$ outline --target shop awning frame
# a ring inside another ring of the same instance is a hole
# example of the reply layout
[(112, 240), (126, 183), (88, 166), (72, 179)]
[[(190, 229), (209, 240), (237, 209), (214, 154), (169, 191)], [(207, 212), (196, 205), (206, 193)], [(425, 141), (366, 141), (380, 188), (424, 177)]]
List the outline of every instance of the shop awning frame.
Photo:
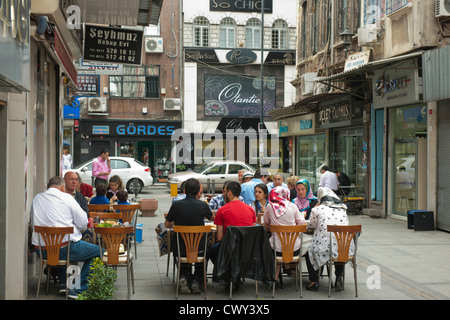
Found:
[(314, 80), (328, 85), (330, 84), (326, 82), (338, 81), (343, 78), (348, 77), (355, 76), (363, 73), (370, 72), (376, 69), (390, 65), (401, 61), (420, 56), (425, 52), (423, 51), (418, 51), (404, 55), (388, 58), (378, 60), (370, 62), (358, 68), (346, 71), (329, 76), (325, 77), (318, 77)]

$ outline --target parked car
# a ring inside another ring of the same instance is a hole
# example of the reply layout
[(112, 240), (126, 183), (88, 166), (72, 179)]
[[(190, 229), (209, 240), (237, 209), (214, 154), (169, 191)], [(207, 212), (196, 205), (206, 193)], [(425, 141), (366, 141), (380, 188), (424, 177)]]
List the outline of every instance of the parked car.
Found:
[(166, 184), (170, 189), (171, 183), (176, 183), (179, 190), (182, 183), (190, 178), (195, 178), (199, 179), (203, 186), (205, 194), (210, 190), (207, 189), (208, 185), (208, 180), (210, 180), (210, 188), (212, 186), (212, 182), (214, 179), (215, 187), (215, 192), (221, 192), (223, 185), (226, 181), (234, 181), (239, 182), (238, 175), (238, 171), (242, 169), (253, 173), (257, 170), (244, 162), (238, 161), (216, 161), (196, 168), (192, 171), (187, 171), (174, 173), (169, 175)]
[[(111, 174), (108, 176), (118, 175), (122, 180), (129, 194), (134, 194), (134, 178), (137, 178), (137, 184), (138, 192), (141, 192), (144, 187), (150, 187), (153, 183), (153, 178), (151, 175), (151, 169), (136, 159), (129, 157), (109, 157), (111, 165)], [(92, 166), (94, 159), (92, 159), (80, 165), (73, 169), (66, 170), (63, 174), (67, 171), (74, 171), (79, 173), (83, 182), (92, 185)]]

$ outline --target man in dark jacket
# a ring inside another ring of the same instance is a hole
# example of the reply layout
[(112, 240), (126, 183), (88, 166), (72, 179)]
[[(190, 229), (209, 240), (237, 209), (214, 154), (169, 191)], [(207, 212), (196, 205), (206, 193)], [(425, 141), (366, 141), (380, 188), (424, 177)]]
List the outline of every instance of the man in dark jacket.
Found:
[[(193, 226), (200, 226), (204, 225), (204, 219), (212, 219), (212, 213), (207, 203), (203, 201), (199, 200), (203, 190), (201, 183), (197, 179), (191, 178), (186, 181), (185, 190), (186, 198), (172, 203), (172, 204), (166, 217), (165, 225), (168, 229), (174, 225)], [(200, 293), (200, 284), (203, 279), (203, 267), (196, 265), (194, 275), (190, 275), (190, 266), (181, 266), (180, 271), (180, 286), (179, 291), (184, 294), (195, 293)], [(180, 241), (180, 247), (181, 255), (185, 254), (184, 242)], [(204, 241), (207, 239), (203, 239), (198, 248), (204, 248)], [(190, 289), (189, 286), (189, 279), (190, 281)]]
[[(339, 183), (339, 187), (347, 187), (351, 186), (350, 178), (344, 173), (339, 171), (335, 171), (336, 176), (337, 175)], [(349, 191), (349, 188), (343, 188), (339, 190), (345, 195), (348, 195)]]

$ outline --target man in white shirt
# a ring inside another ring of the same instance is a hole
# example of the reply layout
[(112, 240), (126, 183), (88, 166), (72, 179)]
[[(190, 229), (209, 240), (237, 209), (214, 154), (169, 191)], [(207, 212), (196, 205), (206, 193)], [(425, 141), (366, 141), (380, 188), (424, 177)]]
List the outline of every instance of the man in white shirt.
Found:
[(324, 165), (321, 169), (322, 174), (320, 178), (319, 187), (326, 187), (330, 189), (336, 193), (337, 191), (338, 193), (339, 183), (338, 178), (334, 172), (331, 172), (328, 166)]
[[(70, 241), (70, 261), (84, 262), (80, 275), (80, 287), (73, 290), (69, 290), (69, 297), (76, 298), (78, 293), (87, 289), (87, 279), (89, 272), (91, 259), (100, 256), (99, 246), (82, 240), (82, 231), (87, 228), (88, 219), (86, 214), (72, 196), (65, 192), (65, 182), (63, 178), (57, 176), (50, 179), (47, 186), (47, 191), (36, 195), (32, 203), (31, 214), (33, 225), (51, 227), (74, 227), (74, 232), (70, 235), (66, 235), (60, 250), (60, 258), (64, 260), (67, 256), (67, 242)], [(65, 268), (58, 268), (58, 277), (60, 281), (60, 291), (65, 293), (66, 273)], [(33, 231), (32, 238), (32, 244), (37, 247), (46, 245), (42, 239), (40, 240), (41, 244), (39, 244), (39, 235)], [(42, 249), (44, 257), (46, 256), (46, 251)]]

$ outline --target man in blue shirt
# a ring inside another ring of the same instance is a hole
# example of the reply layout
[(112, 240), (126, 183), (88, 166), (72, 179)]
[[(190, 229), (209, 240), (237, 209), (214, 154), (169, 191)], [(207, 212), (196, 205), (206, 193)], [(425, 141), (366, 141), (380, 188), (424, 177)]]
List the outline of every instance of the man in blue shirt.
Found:
[(249, 205), (251, 205), (251, 203), (255, 201), (255, 191), (254, 189), (257, 184), (262, 183), (267, 184), (268, 179), (270, 175), (269, 171), (268, 170), (263, 168), (258, 168), (260, 169), (257, 169), (252, 180), (241, 185), (241, 196), (243, 199), (243, 201)]

